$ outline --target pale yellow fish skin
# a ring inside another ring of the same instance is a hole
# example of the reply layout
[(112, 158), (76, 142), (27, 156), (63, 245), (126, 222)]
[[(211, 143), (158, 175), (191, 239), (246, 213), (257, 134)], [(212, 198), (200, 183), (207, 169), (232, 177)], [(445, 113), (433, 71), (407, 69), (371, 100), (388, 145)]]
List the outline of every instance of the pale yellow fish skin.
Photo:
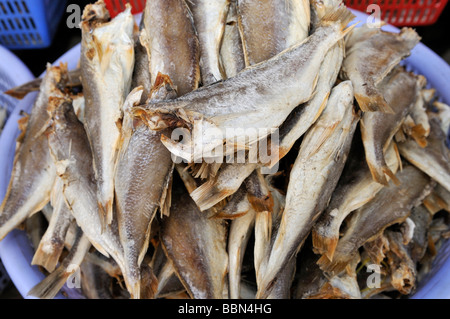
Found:
[[(25, 127), (23, 130), (16, 147), (13, 169), (7, 191), (0, 208), (0, 240), (4, 238), (11, 230), (15, 228), (29, 216), (41, 210), (50, 200), (50, 196), (53, 185), (56, 178), (56, 171), (49, 152), (47, 138), (44, 133), (50, 119), (47, 109), (49, 102), (49, 98), (64, 98), (64, 93), (58, 89), (59, 85), (64, 86), (67, 69), (65, 66), (58, 66), (54, 67), (47, 65), (47, 72), (42, 81), (39, 94), (34, 104)], [(54, 103), (58, 103), (56, 99)]]
[(360, 115), (356, 113), (353, 107), (353, 92), (351, 82), (345, 81), (336, 86), (332, 92), (326, 108), (319, 119), (311, 128), (304, 138), (297, 158), (291, 171), (286, 197), (286, 204), (277, 233), (272, 247), (263, 278), (258, 288), (257, 298), (266, 298), (271, 292), (274, 283), (284, 264), (296, 255), (310, 231), (314, 223), (325, 208), (337, 183), (346, 161), (356, 127), (359, 121)]
[[(85, 127), (93, 151), (95, 175), (98, 185), (98, 200), (103, 224), (108, 225), (112, 222), (114, 193), (114, 173), (120, 141), (120, 129), (119, 125), (122, 117), (122, 107), (130, 89), (135, 59), (133, 34), (135, 23), (130, 6), (108, 23), (109, 14), (103, 2), (98, 2), (85, 8), (81, 25), (82, 34), (81, 51), (81, 74), (85, 104)], [(91, 17), (92, 13), (96, 14)]]
[(202, 85), (206, 86), (226, 78), (224, 71), (221, 67), (220, 58), (220, 51), (227, 17), (230, 0), (217, 0), (213, 1), (205, 0), (188, 0), (187, 2), (193, 15), (195, 27), (198, 35), (200, 46), (200, 62)]

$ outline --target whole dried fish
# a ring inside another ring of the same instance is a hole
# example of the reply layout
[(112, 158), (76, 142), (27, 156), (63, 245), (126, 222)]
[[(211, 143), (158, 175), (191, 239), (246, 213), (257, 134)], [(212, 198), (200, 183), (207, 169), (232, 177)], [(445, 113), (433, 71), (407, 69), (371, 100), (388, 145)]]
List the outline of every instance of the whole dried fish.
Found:
[[(326, 108), (319, 119), (311, 128), (304, 138), (298, 156), (290, 174), (290, 180), (286, 196), (286, 204), (279, 229), (272, 247), (264, 276), (258, 291), (257, 297), (264, 297), (269, 294), (273, 283), (284, 264), (294, 257), (302, 245), (316, 220), (325, 208), (337, 183), (345, 164), (352, 140), (360, 115), (355, 113), (353, 106), (353, 92), (351, 82), (347, 81), (341, 83), (333, 89)], [(315, 176), (322, 176), (318, 181)], [(312, 188), (311, 181), (315, 181)]]
[(57, 104), (60, 98), (64, 98), (65, 94), (58, 89), (64, 87), (67, 76), (67, 67), (63, 65), (53, 67), (48, 64), (46, 74), (43, 79), (39, 93), (29, 117), (24, 117), (19, 123), (19, 128), (22, 132), (18, 139), (13, 169), (7, 191), (0, 209), (0, 239), (4, 238), (11, 230), (15, 228), (29, 216), (41, 210), (50, 200), (50, 195), (56, 176), (56, 171), (48, 147), (47, 137), (43, 133), (50, 119), (47, 109), (49, 104)]
[(226, 78), (224, 71), (221, 66), (220, 59), (220, 50), (225, 28), (230, 0), (218, 0), (214, 1), (202, 0), (188, 0), (187, 2), (193, 15), (195, 27), (197, 31), (200, 45), (200, 63), (202, 84), (206, 86)]
[[(336, 44), (351, 28), (344, 29), (348, 22), (352, 20), (353, 16), (346, 8), (339, 8), (327, 14), (322, 20), (319, 28), (305, 41), (284, 51), (275, 57), (246, 69), (234, 77), (197, 90), (173, 101), (164, 103), (151, 103), (136, 109), (142, 115), (142, 110), (147, 113), (145, 117), (150, 127), (155, 128), (160, 127), (162, 123), (172, 126), (184, 125), (183, 122), (192, 126), (192, 140), (177, 143), (168, 138), (162, 140), (168, 149), (175, 155), (185, 159), (189, 162), (193, 162), (199, 159), (216, 158), (212, 153), (218, 147), (222, 148), (224, 143), (233, 146), (224, 153), (234, 152), (234, 146), (248, 146), (253, 144), (269, 135), (271, 131), (279, 127), (294, 108), (300, 104), (309, 100), (313, 94), (317, 81), (317, 75), (324, 57), (330, 48)], [(265, 133), (254, 136), (248, 132), (242, 135), (242, 131), (236, 128), (256, 129), (257, 133), (259, 128), (270, 128)], [(244, 137), (248, 138), (243, 145), (235, 144)], [(273, 86), (274, 77), (279, 78), (278, 85)], [(283, 99), (279, 98), (279, 93), (283, 91)], [(252, 124), (248, 123), (248, 117), (252, 117)], [(298, 88), (298, 83), (302, 83), (302, 87)]]
[(346, 41), (346, 56), (343, 62), (341, 74), (342, 78), (347, 80), (351, 80), (355, 91), (355, 97), (361, 110), (365, 112), (378, 111), (386, 113), (393, 113), (395, 104), (386, 100), (378, 86), (388, 73), (396, 67), (402, 59), (409, 55), (411, 51), (420, 40), (420, 38), (414, 30), (410, 28), (403, 28), (399, 34), (382, 31), (381, 29), (371, 28), (366, 24), (359, 28), (355, 28)]
[(217, 219), (209, 219), (206, 214), (200, 211), (190, 197), (184, 186), (174, 182), (173, 199), (170, 217), (162, 219), (160, 237), (166, 254), (173, 264), (180, 279), (191, 297), (197, 299), (223, 299), (224, 282), (228, 268), (228, 257), (226, 249), (226, 229), (221, 221)]
[(49, 147), (57, 169), (58, 178), (62, 179), (64, 183), (63, 192), (66, 203), (68, 204), (77, 223), (94, 247), (101, 253), (107, 257), (111, 256), (117, 263), (122, 271), (128, 290), (133, 298), (139, 298), (140, 290), (140, 274), (132, 271), (125, 262), (123, 249), (120, 242), (117, 222), (114, 218), (112, 223), (101, 232), (102, 225), (97, 203), (97, 186), (92, 161), (92, 153), (85, 129), (74, 113), (73, 107), (69, 101), (62, 104), (52, 112), (52, 124), (47, 131)]
[(375, 198), (354, 212), (347, 223), (347, 228), (343, 236), (339, 240), (335, 252), (331, 261), (325, 254), (320, 258), (318, 263), (323, 270), (332, 274), (337, 274), (344, 270), (348, 263), (363, 244), (378, 237), (386, 228), (394, 224), (403, 222), (410, 214), (412, 208), (419, 205), (425, 196), (429, 194), (432, 188), (432, 183), (429, 177), (411, 165), (408, 165), (396, 174), (401, 184), (396, 185), (392, 182), (377, 193)]
[(400, 128), (403, 122), (418, 98), (420, 93), (419, 79), (415, 75), (405, 71), (400, 67), (394, 70), (380, 85), (380, 90), (387, 102), (391, 107), (394, 113), (372, 112), (366, 112), (361, 119), (361, 131), (366, 157), (367, 163), (375, 181), (384, 185), (388, 183), (386, 175), (396, 182), (395, 176), (386, 164), (385, 155), (386, 150), (392, 140), (394, 135)]
[(135, 59), (133, 33), (135, 23), (129, 4), (126, 10), (110, 21), (109, 13), (103, 1), (99, 1), (94, 4), (87, 5), (84, 9), (81, 26), (82, 33), (81, 54), (81, 75), (86, 107), (85, 112), (85, 126), (93, 154), (94, 161), (95, 178), (98, 184), (98, 202), (103, 228), (111, 223), (113, 215), (114, 183), (114, 173), (121, 135), (120, 128), (120, 123), (122, 116), (122, 107), (130, 89)]

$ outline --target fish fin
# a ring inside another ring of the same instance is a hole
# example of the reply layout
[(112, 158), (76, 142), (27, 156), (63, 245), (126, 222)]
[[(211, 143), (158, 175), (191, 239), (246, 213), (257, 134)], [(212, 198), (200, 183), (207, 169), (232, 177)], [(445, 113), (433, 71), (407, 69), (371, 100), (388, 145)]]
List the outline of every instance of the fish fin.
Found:
[(399, 170), (402, 171), (403, 169), (403, 165), (400, 153), (398, 148), (397, 143), (392, 142), (393, 144), (393, 148), (396, 155)]
[(226, 189), (222, 190), (217, 189), (216, 185), (215, 185), (214, 181), (207, 181), (196, 189), (190, 194), (191, 198), (194, 200), (201, 211), (205, 211), (213, 206), (217, 203), (231, 195), (233, 195), (231, 191)]
[(334, 255), (335, 250), (339, 239), (338, 236), (329, 237), (325, 236), (314, 230), (312, 232), (312, 242), (314, 249), (315, 253), (322, 254), (320, 255), (324, 255), (330, 260), (332, 260)]
[[(18, 126), (21, 133), (20, 134), (17, 138), (16, 141), (18, 144), (22, 143), (26, 134), (28, 124), (30, 116), (30, 115), (24, 112), (22, 112), (23, 117), (18, 120)], [(19, 149), (19, 147), (16, 147), (16, 149)]]
[(401, 184), (400, 180), (398, 179), (388, 166), (384, 167), (383, 166), (383, 171), (393, 182), (397, 186)]
[(110, 225), (112, 222), (113, 215), (112, 208), (112, 201), (110, 200), (106, 202), (106, 205), (104, 205), (100, 202), (98, 202), (98, 211), (101, 223), (101, 233), (103, 234), (109, 224)]
[(45, 268), (51, 274), (55, 269), (59, 261), (59, 259), (64, 248), (64, 243), (60, 243), (54, 244), (53, 242), (50, 251), (48, 248), (44, 247), (45, 243), (41, 239), (41, 241), (33, 257), (31, 264), (41, 266)]
[(387, 168), (388, 169), (390, 169), (385, 166), (379, 167), (372, 164), (371, 162), (367, 161), (368, 166), (373, 178), (373, 180), (381, 184), (386, 186), (388, 185), (388, 181), (385, 174), (384, 170)]
[(175, 165), (176, 164), (172, 164), (172, 166), (170, 170), (170, 172), (166, 178), (165, 184), (162, 195), (160, 201), (160, 207), (161, 217), (165, 217), (163, 216), (169, 217), (172, 200), (172, 192), (173, 176), (173, 172)]
[(323, 112), (327, 104), (329, 97), (331, 93), (332, 92), (328, 92), (325, 97), (321, 104), (317, 113), (313, 121), (313, 123), (315, 123)]
[(319, 26), (323, 25), (327, 25), (331, 22), (332, 23), (338, 21), (340, 22), (341, 27), (345, 34), (349, 33), (356, 25), (356, 24), (353, 25), (349, 27), (347, 27), (348, 24), (354, 20), (355, 16), (353, 13), (344, 6), (340, 6), (338, 7), (333, 7), (326, 12), (322, 18), (319, 23)]
[(385, 100), (384, 97), (378, 94), (372, 96), (368, 96), (363, 94), (359, 94), (355, 93), (355, 98), (357, 101), (360, 108), (363, 112), (381, 112), (391, 114), (395, 114), (395, 113)]
[(42, 281), (31, 289), (28, 293), (28, 296), (33, 296), (42, 299), (53, 299), (58, 293), (67, 281), (71, 275), (75, 273), (76, 268), (70, 271), (64, 266), (60, 266), (53, 272)]
[(413, 126), (411, 130), (411, 135), (420, 147), (424, 148), (428, 145), (426, 137), (427, 133), (427, 132), (423, 126), (421, 125), (423, 124), (419, 124), (414, 126)]
[(150, 266), (144, 263), (141, 267), (141, 290), (140, 295), (141, 299), (155, 299), (158, 288), (158, 280)]

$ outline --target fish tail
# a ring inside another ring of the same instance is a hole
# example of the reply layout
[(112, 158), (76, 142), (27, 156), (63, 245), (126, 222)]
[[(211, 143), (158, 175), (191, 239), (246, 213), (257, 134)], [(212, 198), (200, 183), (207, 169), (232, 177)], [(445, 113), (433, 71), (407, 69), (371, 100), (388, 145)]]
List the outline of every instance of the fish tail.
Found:
[[(54, 271), (57, 265), (62, 252), (64, 248), (64, 242), (59, 242), (55, 244), (41, 241), (38, 248), (35, 253), (32, 260), (32, 265), (36, 265), (44, 267), (50, 273)], [(44, 246), (49, 245), (52, 244), (50, 250)]]
[(384, 166), (386, 167), (383, 167), (383, 173), (388, 176), (393, 181), (396, 186), (400, 185), (400, 181), (391, 170), (388, 166)]
[(402, 28), (400, 35), (404, 40), (406, 42), (410, 44), (411, 49), (417, 44), (420, 42), (421, 38), (416, 31), (412, 28)]
[(355, 98), (357, 101), (360, 108), (363, 112), (381, 112), (389, 114), (394, 114), (394, 112), (391, 107), (387, 104), (383, 96), (376, 94), (369, 97), (369, 96), (363, 94), (359, 94), (355, 93)]
[(53, 299), (58, 293), (67, 281), (71, 275), (75, 272), (75, 270), (69, 271), (64, 266), (60, 266), (53, 272), (42, 281), (31, 289), (28, 293), (28, 296), (33, 296), (42, 299)]
[(321, 234), (315, 230), (313, 230), (312, 233), (312, 242), (315, 252), (316, 250), (319, 254), (324, 255), (330, 260), (332, 260), (337, 246), (338, 241), (338, 237), (336, 236), (328, 237)]
[(229, 196), (233, 194), (229, 189), (219, 190), (213, 182), (207, 182), (200, 186), (196, 189), (190, 194), (192, 198), (196, 203), (202, 212), (203, 211), (209, 209), (217, 203)]
[(346, 258), (338, 258), (340, 259), (333, 258), (333, 260), (330, 260), (326, 255), (322, 255), (317, 262), (317, 264), (322, 270), (323, 271), (335, 275), (340, 273), (345, 270), (348, 264), (351, 259), (350, 256), (346, 256)]

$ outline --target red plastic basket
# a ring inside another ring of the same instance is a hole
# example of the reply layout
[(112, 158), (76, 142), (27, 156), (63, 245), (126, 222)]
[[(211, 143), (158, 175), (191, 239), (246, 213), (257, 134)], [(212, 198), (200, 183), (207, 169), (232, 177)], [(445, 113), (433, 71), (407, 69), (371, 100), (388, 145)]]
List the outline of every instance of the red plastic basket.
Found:
[(135, 14), (139, 13), (143, 11), (146, 3), (146, 0), (106, 0), (104, 1), (106, 5), (106, 6), (109, 11), (112, 18), (119, 14), (121, 12), (125, 10), (126, 3), (129, 3), (132, 7), (132, 13)]
[(380, 8), (381, 20), (396, 26), (423, 26), (430, 25), (436, 22), (447, 3), (449, 0), (344, 0), (345, 4), (350, 8), (370, 14), (374, 12), (366, 8), (371, 4), (377, 4)]
[[(390, 24), (397, 26), (421, 26), (430, 25), (436, 22), (449, 0), (343, 0), (347, 7), (370, 14), (374, 12), (366, 10), (369, 5), (374, 4), (378, 5), (380, 8), (381, 19)], [(130, 3), (132, 7), (132, 13), (134, 14), (142, 12), (145, 6), (146, 0), (105, 0), (105, 3), (112, 17), (114, 17), (125, 9), (125, 4)]]

